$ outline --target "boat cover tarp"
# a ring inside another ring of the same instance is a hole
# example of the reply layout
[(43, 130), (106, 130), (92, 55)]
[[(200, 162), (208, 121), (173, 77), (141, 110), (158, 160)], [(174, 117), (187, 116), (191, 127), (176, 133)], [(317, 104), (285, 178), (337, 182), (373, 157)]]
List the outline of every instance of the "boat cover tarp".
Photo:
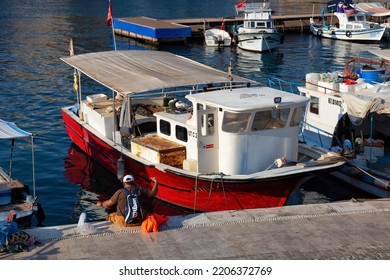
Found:
[(361, 124), (368, 113), (386, 114), (389, 115), (390, 113), (390, 90), (382, 90), (378, 87), (377, 92), (365, 92), (360, 94), (352, 93), (343, 93), (342, 97), (347, 106), (347, 110), (349, 117), (351, 121), (354, 125), (361, 125)]
[(390, 10), (385, 8), (381, 3), (359, 3), (355, 4), (356, 11), (357, 10), (366, 14), (370, 16), (379, 16), (377, 17), (389, 16), (390, 14)]
[(28, 138), (32, 136), (32, 134), (23, 130), (11, 122), (7, 122), (2, 120), (0, 120), (0, 139), (9, 139), (24, 138)]
[[(139, 50), (123, 50), (121, 51), (109, 51), (84, 54), (60, 58), (65, 62), (101, 84), (116, 92), (123, 94), (128, 94), (166, 88), (203, 84), (223, 82), (229, 82), (230, 80), (227, 72), (221, 71), (189, 59), (168, 52)], [(238, 82), (247, 82), (250, 80), (233, 75), (233, 81)]]

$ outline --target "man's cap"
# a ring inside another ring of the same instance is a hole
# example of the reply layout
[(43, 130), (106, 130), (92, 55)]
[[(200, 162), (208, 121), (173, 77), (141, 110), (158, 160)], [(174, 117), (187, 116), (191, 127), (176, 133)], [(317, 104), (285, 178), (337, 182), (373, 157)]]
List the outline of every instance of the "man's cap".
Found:
[(134, 181), (134, 177), (131, 175), (127, 175), (123, 177), (123, 181), (124, 183), (133, 182)]

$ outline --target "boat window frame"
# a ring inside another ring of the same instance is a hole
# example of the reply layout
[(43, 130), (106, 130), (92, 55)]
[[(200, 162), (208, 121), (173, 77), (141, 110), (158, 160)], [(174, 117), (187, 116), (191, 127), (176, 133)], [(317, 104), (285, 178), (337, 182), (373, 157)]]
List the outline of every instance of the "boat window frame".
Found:
[(290, 117), (291, 111), (291, 107), (287, 107), (283, 108), (275, 108), (268, 110), (264, 110), (258, 111), (253, 114), (253, 119), (251, 129), (252, 132), (257, 131), (261, 131), (273, 129), (278, 129), (286, 127), (287, 124)]
[(293, 110), (289, 125), (291, 127), (299, 126), (301, 121), (304, 114), (304, 107), (297, 107)]
[(184, 142), (188, 142), (188, 131), (186, 127), (179, 125), (175, 125), (175, 136), (177, 140)]
[(224, 111), (223, 116), (222, 124), (221, 128), (223, 132), (230, 133), (242, 133), (247, 131), (250, 119), (251, 119), (251, 112), (240, 112)]
[(320, 104), (319, 101), (319, 97), (314, 96), (310, 96), (309, 105), (309, 112), (313, 114), (319, 115)]
[(172, 132), (171, 131), (171, 123), (163, 119), (160, 119), (159, 123), (159, 127), (160, 133), (165, 134), (163, 135), (171, 136)]

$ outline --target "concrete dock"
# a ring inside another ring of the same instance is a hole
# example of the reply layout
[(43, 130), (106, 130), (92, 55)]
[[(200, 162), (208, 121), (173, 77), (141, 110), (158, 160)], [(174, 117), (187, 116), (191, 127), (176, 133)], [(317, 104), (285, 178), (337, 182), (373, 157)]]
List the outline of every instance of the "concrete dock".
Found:
[(355, 200), (322, 204), (287, 206), (275, 208), (215, 212), (169, 217), (168, 222), (160, 227), (158, 232), (145, 233), (139, 227), (121, 228), (106, 221), (91, 223), (96, 233), (82, 236), (75, 225), (68, 225), (30, 229), (25, 231), (37, 239), (41, 244), (26, 252), (0, 254), (1, 260), (168, 260), (320, 260), (390, 260), (390, 199), (385, 199), (359, 201)]

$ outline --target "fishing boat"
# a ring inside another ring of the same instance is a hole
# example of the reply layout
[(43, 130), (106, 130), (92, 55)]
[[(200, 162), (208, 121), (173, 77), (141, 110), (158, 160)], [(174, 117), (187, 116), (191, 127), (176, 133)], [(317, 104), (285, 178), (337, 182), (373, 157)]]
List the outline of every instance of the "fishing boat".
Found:
[[(306, 85), (298, 87), (301, 95), (310, 98), (302, 125), (302, 141), (325, 148), (332, 151), (341, 153), (348, 161), (342, 169), (331, 173), (340, 179), (360, 189), (378, 197), (390, 197), (390, 154), (389, 150), (390, 142), (390, 89), (388, 80), (383, 77), (389, 74), (387, 68), (390, 56), (388, 51), (376, 50), (371, 52), (379, 56), (383, 60), (365, 59), (352, 59), (345, 63), (345, 72), (317, 73), (306, 73)], [(351, 65), (358, 62), (366, 64), (371, 63), (370, 69), (357, 68), (353, 71)]]
[[(30, 227), (34, 216), (36, 217), (39, 225), (41, 225), (45, 217), (44, 213), (40, 204), (37, 199), (35, 188), (35, 179), (33, 135), (30, 133), (23, 130), (11, 122), (0, 120), (0, 140), (4, 141), (10, 141), (9, 171), (2, 167), (0, 167), (0, 221), (8, 220), (10, 221), (14, 221), (22, 228)], [(19, 180), (13, 177), (12, 171), (13, 163), (13, 154), (16, 140), (19, 140), (24, 139), (30, 141), (32, 149), (32, 166), (30, 171), (32, 175), (33, 188), (31, 193), (30, 188)]]
[(268, 2), (259, 2), (247, 3), (244, 1), (235, 6), (237, 15), (244, 14), (243, 24), (233, 27), (233, 33), (235, 34), (237, 47), (247, 51), (260, 52), (271, 51), (279, 47), (284, 41), (284, 35), (276, 30), (272, 17), (272, 11)]
[[(61, 108), (66, 130), (70, 138), (78, 147), (121, 179), (128, 173), (134, 175), (136, 184), (148, 188), (152, 186), (150, 178), (155, 177), (159, 180), (158, 199), (194, 211), (216, 211), (283, 206), (295, 189), (316, 174), (330, 171), (341, 167), (344, 163), (340, 156), (320, 148), (298, 143), (299, 123), (307, 98), (259, 85), (253, 81), (234, 75), (230, 65), (227, 72), (215, 69), (184, 57), (161, 51), (124, 50), (82, 54), (60, 58), (74, 69), (74, 82), (77, 99), (75, 104)], [(89, 94), (82, 97), (80, 83), (82, 74), (110, 90), (103, 93), (101, 87), (97, 93), (86, 90)]]
[(231, 44), (231, 37), (229, 33), (225, 30), (225, 22), (224, 20), (219, 28), (204, 28), (204, 37), (206, 46), (215, 47), (229, 47)]
[(331, 18), (331, 24), (327, 24), (324, 15), (325, 8), (321, 9), (322, 18), (321, 23), (316, 23), (313, 17), (310, 18), (310, 32), (314, 35), (323, 38), (335, 39), (356, 42), (370, 42), (375, 43), (381, 41), (385, 32), (386, 28), (375, 22), (368, 21), (365, 14), (350, 6), (340, 6), (337, 12), (333, 13), (334, 17)]

